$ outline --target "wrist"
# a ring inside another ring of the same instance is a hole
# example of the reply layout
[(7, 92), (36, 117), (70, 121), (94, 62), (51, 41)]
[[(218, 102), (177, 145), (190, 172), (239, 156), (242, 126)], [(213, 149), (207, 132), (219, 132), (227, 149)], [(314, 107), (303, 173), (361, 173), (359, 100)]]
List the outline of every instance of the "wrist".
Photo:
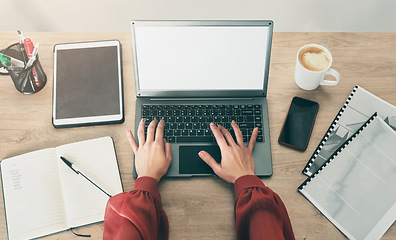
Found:
[(138, 178), (145, 177), (149, 177), (154, 179), (158, 182), (159, 182), (162, 176), (160, 176), (153, 174), (147, 173), (139, 174), (138, 172)]
[(241, 172), (238, 174), (236, 176), (232, 183), (235, 183), (236, 180), (241, 177), (249, 175), (255, 175), (254, 171), (243, 171), (245, 172)]
[(235, 184), (236, 181), (241, 178), (247, 176), (257, 176), (253, 173), (244, 173), (246, 174), (242, 174), (236, 177), (232, 183)]

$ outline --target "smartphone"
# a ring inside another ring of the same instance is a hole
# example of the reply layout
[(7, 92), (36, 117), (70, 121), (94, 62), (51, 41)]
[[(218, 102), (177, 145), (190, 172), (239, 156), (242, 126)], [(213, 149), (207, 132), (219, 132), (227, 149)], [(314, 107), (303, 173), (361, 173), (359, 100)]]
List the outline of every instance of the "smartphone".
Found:
[(279, 143), (287, 146), (301, 150), (306, 150), (311, 134), (315, 120), (319, 107), (319, 103), (306, 99), (295, 96), (292, 100), (278, 140)]

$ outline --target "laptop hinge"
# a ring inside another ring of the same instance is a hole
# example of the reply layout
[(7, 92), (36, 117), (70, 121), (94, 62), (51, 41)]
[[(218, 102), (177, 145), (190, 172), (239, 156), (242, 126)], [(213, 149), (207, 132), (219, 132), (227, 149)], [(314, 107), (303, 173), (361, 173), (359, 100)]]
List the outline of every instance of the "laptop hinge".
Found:
[(234, 101), (250, 101), (254, 99), (255, 98), (249, 97), (245, 97), (247, 98), (150, 98), (151, 101), (214, 101), (212, 100), (219, 101), (229, 101), (233, 100)]

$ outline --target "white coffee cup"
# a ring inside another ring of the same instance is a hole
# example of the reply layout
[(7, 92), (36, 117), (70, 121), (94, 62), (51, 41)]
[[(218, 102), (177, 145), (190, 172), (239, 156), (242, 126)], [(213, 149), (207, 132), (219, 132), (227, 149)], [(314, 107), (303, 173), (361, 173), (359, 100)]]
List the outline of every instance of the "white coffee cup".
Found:
[[(317, 44), (309, 44), (300, 48), (297, 54), (296, 66), (295, 77), (296, 84), (303, 89), (308, 90), (313, 90), (322, 85), (330, 86), (334, 86), (338, 84), (340, 80), (340, 74), (335, 70), (331, 68), (333, 58), (329, 50), (322, 46)], [(326, 80), (324, 79), (327, 74), (334, 76), (336, 80)]]

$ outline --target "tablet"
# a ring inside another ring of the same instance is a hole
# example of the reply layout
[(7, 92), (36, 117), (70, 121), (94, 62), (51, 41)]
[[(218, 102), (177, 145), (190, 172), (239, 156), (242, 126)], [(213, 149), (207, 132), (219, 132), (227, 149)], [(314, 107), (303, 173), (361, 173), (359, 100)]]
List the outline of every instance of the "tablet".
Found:
[(54, 45), (54, 73), (53, 96), (53, 124), (55, 128), (71, 127), (118, 123), (124, 122), (122, 67), (121, 45), (118, 40), (112, 40), (110, 41), (84, 42), (82, 43), (65, 43)]

